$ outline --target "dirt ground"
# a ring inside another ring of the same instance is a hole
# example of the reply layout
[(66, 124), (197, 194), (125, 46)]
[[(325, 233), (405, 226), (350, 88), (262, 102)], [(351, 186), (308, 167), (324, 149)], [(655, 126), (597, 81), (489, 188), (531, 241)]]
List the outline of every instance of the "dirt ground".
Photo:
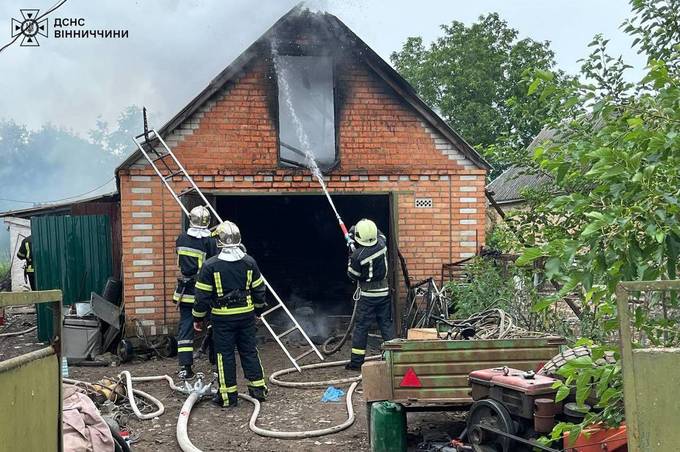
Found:
[[(45, 347), (45, 344), (38, 342), (37, 335), (37, 331), (33, 330), (32, 332), (19, 336), (0, 337), (0, 361), (1, 361)], [(5, 324), (0, 327), (0, 334), (24, 331), (36, 324), (36, 318), (34, 309), (7, 308), (5, 314)]]
[[(325, 452), (344, 451), (369, 451), (365, 404), (360, 384), (354, 395), (353, 405), (357, 419), (349, 429), (323, 437), (299, 440), (282, 440), (260, 437), (247, 428), (253, 405), (241, 399), (237, 408), (225, 409), (214, 406), (206, 398), (198, 403), (193, 410), (189, 425), (189, 436), (197, 447), (205, 451), (321, 451)], [(325, 389), (291, 389), (270, 385), (269, 399), (262, 406), (258, 426), (274, 430), (295, 431), (325, 428), (341, 423), (347, 418), (345, 398), (336, 403), (322, 403), (321, 399)], [(135, 451), (179, 451), (175, 435), (177, 416), (186, 397), (173, 391), (164, 382), (136, 383), (135, 388), (145, 391), (162, 401), (166, 412), (156, 419), (141, 421), (131, 415), (127, 426), (136, 440), (131, 448)], [(440, 442), (456, 435), (462, 430), (464, 417), (459, 412), (408, 413), (409, 450), (430, 450), (417, 446), (425, 441)], [(123, 370), (129, 370), (134, 376), (169, 375), (175, 379), (178, 368), (176, 358), (153, 358), (149, 360), (137, 359), (119, 366), (93, 367), (69, 366), (70, 378), (94, 383), (104, 377), (115, 377)], [(0, 338), (0, 361), (44, 347), (42, 343), (37, 342), (36, 330), (22, 336)], [(259, 345), (260, 356), (267, 374), (291, 366), (276, 343), (269, 340)], [(356, 375), (340, 366), (328, 369), (313, 370), (287, 375), (282, 379), (293, 381), (323, 380)], [(35, 324), (35, 313), (13, 313), (4, 327), (0, 327), (0, 332), (20, 331)], [(199, 359), (194, 369), (209, 376), (213, 373), (207, 359)], [(326, 360), (345, 359), (350, 354), (348, 347)], [(246, 391), (246, 385), (238, 362), (239, 390)], [(290, 345), (291, 353), (296, 356), (306, 349)], [(347, 392), (349, 385), (339, 387)], [(378, 352), (374, 347), (369, 354)], [(312, 357), (308, 357), (310, 363), (315, 362)]]
[[(253, 406), (240, 399), (238, 407), (222, 409), (213, 405), (207, 400), (201, 401), (193, 410), (189, 425), (189, 436), (196, 446), (205, 451), (230, 451), (234, 450), (253, 451), (369, 451), (367, 432), (365, 404), (360, 386), (354, 397), (353, 405), (356, 413), (356, 421), (349, 429), (329, 436), (299, 440), (282, 440), (260, 437), (247, 428)], [(258, 426), (275, 430), (297, 431), (323, 428), (342, 423), (347, 417), (344, 397), (339, 403), (322, 403), (321, 399), (325, 389), (291, 389), (270, 385), (269, 399), (262, 406)], [(162, 401), (165, 406), (165, 413), (157, 419), (142, 421), (131, 419), (129, 425), (133, 437), (138, 438), (132, 449), (138, 451), (168, 451), (179, 450), (175, 436), (176, 419), (186, 397), (170, 390), (165, 383), (136, 383), (135, 387), (149, 393)], [(448, 434), (458, 433), (462, 428), (459, 415), (448, 413), (409, 413), (409, 436), (410, 450), (414, 450), (423, 437), (427, 440), (446, 440)], [(176, 360), (169, 358), (134, 362), (115, 367), (98, 368), (70, 366), (70, 378), (93, 382), (105, 376), (114, 376), (124, 369), (136, 376), (160, 375), (165, 374), (174, 376), (177, 369)], [(268, 373), (290, 366), (284, 355), (275, 343), (267, 342), (259, 347), (263, 365)], [(290, 381), (320, 380), (353, 375), (341, 367), (286, 376)], [(211, 368), (207, 360), (200, 360), (195, 369), (210, 375)], [(239, 390), (246, 391), (245, 381), (239, 368)], [(349, 351), (341, 351), (335, 359), (342, 359)], [(293, 354), (304, 350), (291, 347)], [(347, 391), (348, 385), (341, 388)]]

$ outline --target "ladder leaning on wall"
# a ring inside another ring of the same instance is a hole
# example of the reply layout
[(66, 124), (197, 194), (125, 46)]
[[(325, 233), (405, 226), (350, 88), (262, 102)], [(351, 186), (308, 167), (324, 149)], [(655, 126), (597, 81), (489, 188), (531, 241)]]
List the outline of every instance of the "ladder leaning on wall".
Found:
[[(181, 200), (182, 196), (192, 193), (196, 193), (215, 218), (221, 223), (222, 220), (216, 210), (201, 191), (184, 167), (156, 130), (147, 128), (146, 112), (144, 112), (144, 128), (145, 132), (133, 138), (136, 146), (150, 164), (165, 186), (184, 213), (188, 218), (189, 212)], [(262, 277), (267, 288), (278, 303), (261, 314), (261, 320), (297, 370), (301, 372), (299, 361), (309, 355), (315, 353), (320, 360), (324, 359), (322, 355), (273, 288), (263, 275)], [(310, 348), (295, 358), (284, 345), (281, 339), (295, 331), (299, 331)], [(292, 327), (279, 334), (274, 331), (266, 316), (279, 309), (283, 311), (293, 323)], [(174, 178), (180, 176), (191, 185), (190, 187), (179, 192), (173, 188)], [(151, 142), (157, 140), (162, 149), (160, 152)], [(159, 168), (158, 162), (162, 163), (162, 168)]]

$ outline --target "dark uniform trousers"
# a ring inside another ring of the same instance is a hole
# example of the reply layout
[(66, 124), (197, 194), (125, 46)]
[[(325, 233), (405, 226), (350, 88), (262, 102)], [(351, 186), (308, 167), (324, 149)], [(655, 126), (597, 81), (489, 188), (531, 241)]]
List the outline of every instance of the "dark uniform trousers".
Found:
[(235, 349), (238, 350), (243, 371), (248, 383), (249, 389), (254, 390), (265, 388), (264, 373), (259, 357), (257, 346), (255, 316), (251, 315), (245, 318), (231, 319), (226, 316), (212, 316), (212, 324), (218, 372), (219, 388), (222, 399), (230, 405), (236, 404), (237, 394), (237, 389)]
[(181, 302), (179, 304), (180, 318), (176, 338), (177, 338), (178, 356), (179, 365), (182, 366), (193, 365), (193, 347), (194, 339), (193, 318), (192, 313), (193, 303)]
[(355, 366), (360, 366), (364, 363), (367, 345), (368, 332), (374, 320), (375, 320), (380, 330), (383, 340), (387, 341), (395, 338), (393, 324), (391, 317), (391, 298), (389, 295), (384, 297), (368, 297), (362, 296), (358, 301), (356, 319), (352, 340), (351, 364)]

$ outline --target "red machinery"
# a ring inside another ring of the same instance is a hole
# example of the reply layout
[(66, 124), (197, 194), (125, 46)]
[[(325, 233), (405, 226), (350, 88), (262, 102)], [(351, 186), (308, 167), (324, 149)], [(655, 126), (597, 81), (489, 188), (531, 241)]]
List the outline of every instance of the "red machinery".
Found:
[[(556, 390), (552, 386), (557, 380), (551, 377), (505, 367), (474, 371), (468, 375), (474, 402), (469, 413), (467, 423), (467, 439), (472, 448), (464, 446), (458, 450), (472, 450), (476, 452), (520, 452), (538, 450), (557, 452), (555, 449), (538, 444), (536, 439), (550, 432), (558, 421), (579, 422), (581, 414), (570, 404), (555, 403)], [(622, 452), (627, 450), (625, 432), (621, 435), (620, 430), (606, 431), (604, 438), (580, 436), (567, 450), (575, 452), (589, 451), (595, 445), (601, 450)]]

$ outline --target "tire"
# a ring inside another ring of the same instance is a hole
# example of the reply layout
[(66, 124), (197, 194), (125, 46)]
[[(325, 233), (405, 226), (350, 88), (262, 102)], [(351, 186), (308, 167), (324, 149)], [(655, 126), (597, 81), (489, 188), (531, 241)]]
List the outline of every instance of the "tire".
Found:
[[(584, 356), (591, 356), (591, 349), (587, 346), (580, 346), (572, 349), (568, 349), (557, 355), (547, 362), (544, 365), (536, 374), (553, 377), (556, 376), (559, 369), (569, 361)], [(605, 355), (604, 360), (608, 363), (615, 363), (616, 361), (613, 356)]]

